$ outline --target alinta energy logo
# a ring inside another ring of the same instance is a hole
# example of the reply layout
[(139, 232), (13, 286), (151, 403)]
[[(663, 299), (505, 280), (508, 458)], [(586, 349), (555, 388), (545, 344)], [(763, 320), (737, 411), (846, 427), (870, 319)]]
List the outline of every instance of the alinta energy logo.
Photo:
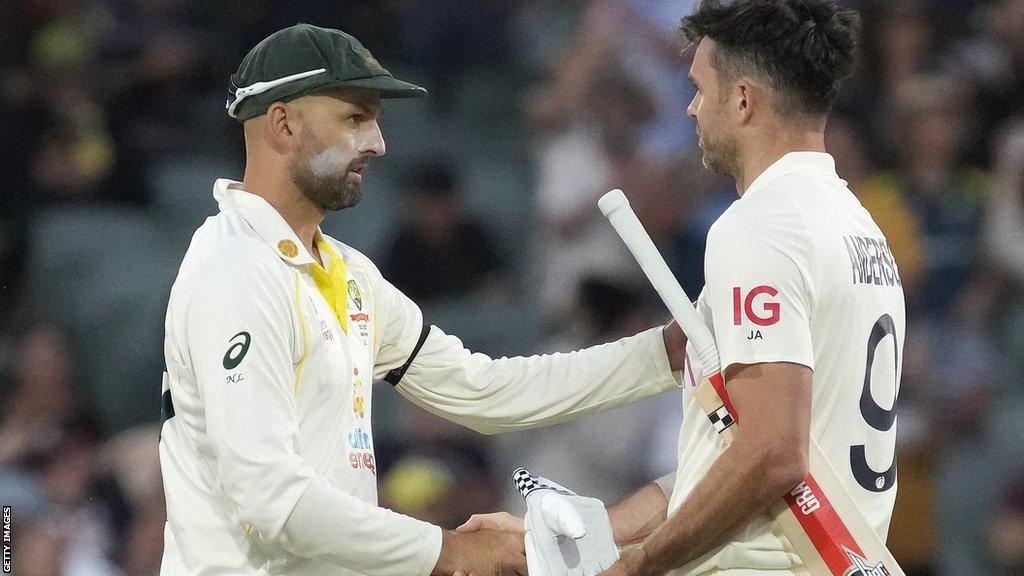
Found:
[(853, 565), (844, 572), (844, 576), (890, 576), (890, 573), (881, 561), (874, 566), (870, 565), (867, 560), (851, 550), (844, 548), (845, 552)]

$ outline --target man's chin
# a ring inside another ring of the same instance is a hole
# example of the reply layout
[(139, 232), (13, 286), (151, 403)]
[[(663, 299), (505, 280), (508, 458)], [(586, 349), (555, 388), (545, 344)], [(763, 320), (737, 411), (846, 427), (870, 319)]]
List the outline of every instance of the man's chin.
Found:
[(352, 188), (348, 187), (340, 196), (332, 199), (329, 203), (320, 205), (326, 211), (338, 211), (355, 206), (361, 201), (362, 197), (361, 191), (358, 186)]
[(720, 166), (708, 152), (705, 148), (702, 151), (702, 163), (705, 168), (706, 169), (712, 172), (721, 173)]

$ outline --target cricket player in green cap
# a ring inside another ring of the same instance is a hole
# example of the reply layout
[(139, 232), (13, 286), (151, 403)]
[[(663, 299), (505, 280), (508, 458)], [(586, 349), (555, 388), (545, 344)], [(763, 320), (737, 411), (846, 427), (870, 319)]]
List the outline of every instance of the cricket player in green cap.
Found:
[(221, 210), (196, 231), (173, 286), (167, 311), (160, 456), (168, 513), (161, 575), (344, 575), (401, 576), (454, 573), (525, 574), (522, 534), (494, 531), (455, 534), (378, 506), (371, 418), (373, 381), (384, 380), (417, 405), (450, 420), (488, 434), (550, 424), (636, 401), (679, 385), (673, 373), (683, 367), (683, 336), (676, 326), (654, 328), (623, 340), (567, 354), (495, 359), (466, 350), (458, 339), (425, 322), (417, 305), (386, 281), (368, 257), (322, 233), (319, 226), (326, 213), (355, 205), (372, 160), (386, 152), (378, 121), (382, 99), (425, 96), (425, 89), (393, 78), (356, 39), (339, 31), (301, 24), (273, 33), (248, 53), (233, 78), (226, 112), (244, 124), (246, 165), (243, 181), (217, 180), (213, 192)]

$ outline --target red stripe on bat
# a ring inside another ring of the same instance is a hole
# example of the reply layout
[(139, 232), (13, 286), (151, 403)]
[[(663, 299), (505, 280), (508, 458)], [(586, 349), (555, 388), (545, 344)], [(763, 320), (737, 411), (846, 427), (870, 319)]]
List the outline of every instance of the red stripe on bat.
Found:
[(717, 372), (709, 377), (709, 380), (728, 411), (732, 416), (734, 422), (738, 424), (739, 420), (738, 413), (733, 405), (726, 389), (724, 378), (720, 372)]
[[(852, 565), (851, 559), (846, 553), (847, 549), (863, 558), (863, 552), (830, 502), (812, 476), (809, 473), (804, 482), (792, 492), (785, 495), (785, 500), (815, 548), (834, 576), (843, 576)], [(710, 376), (709, 380), (732, 417), (738, 424), (739, 416), (726, 389), (724, 378), (720, 372)]]
[(846, 554), (846, 549), (863, 557), (861, 549), (826, 496), (809, 473), (804, 482), (785, 496), (785, 500), (807, 535), (833, 575), (843, 576), (852, 564), (850, 557)]

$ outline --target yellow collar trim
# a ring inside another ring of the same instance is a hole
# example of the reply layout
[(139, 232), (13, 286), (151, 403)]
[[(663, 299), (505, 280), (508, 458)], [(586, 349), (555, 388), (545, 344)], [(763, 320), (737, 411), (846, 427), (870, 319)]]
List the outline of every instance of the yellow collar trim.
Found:
[(315, 236), (314, 241), (327, 268), (314, 261), (310, 266), (311, 275), (318, 289), (332, 309), (340, 324), (343, 331), (348, 335), (348, 326), (347, 303), (348, 298), (347, 275), (347, 266), (345, 262), (329, 243), (319, 233)]

